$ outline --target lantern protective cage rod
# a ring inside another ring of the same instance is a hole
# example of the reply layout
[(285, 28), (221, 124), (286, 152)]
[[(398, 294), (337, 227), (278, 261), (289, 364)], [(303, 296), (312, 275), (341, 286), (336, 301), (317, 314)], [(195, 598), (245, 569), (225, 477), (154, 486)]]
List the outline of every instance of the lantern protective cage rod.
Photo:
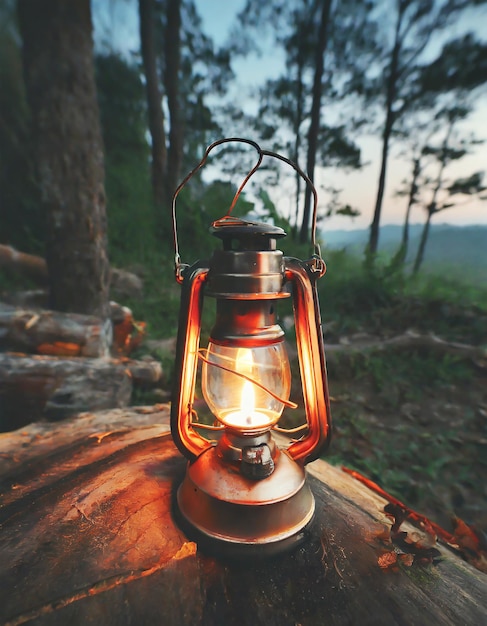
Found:
[[(201, 161), (184, 179), (173, 194), (172, 213), (176, 279), (182, 286), (175, 370), (175, 381), (171, 406), (171, 431), (176, 445), (189, 462), (185, 477), (177, 492), (177, 514), (183, 527), (199, 541), (227, 554), (242, 556), (276, 553), (301, 541), (314, 515), (314, 498), (305, 479), (304, 465), (317, 458), (330, 441), (331, 425), (324, 346), (316, 282), (327, 271), (316, 240), (317, 193), (311, 180), (296, 164), (279, 154), (264, 150), (251, 139), (227, 138), (211, 143)], [(209, 261), (183, 265), (180, 258), (176, 218), (176, 199), (182, 188), (205, 163), (213, 148), (231, 142), (241, 142), (257, 150), (257, 159), (237, 190), (226, 214), (212, 223), (211, 230), (223, 243), (223, 250), (215, 251)], [(242, 191), (265, 157), (276, 158), (291, 166), (311, 187), (313, 202), (311, 237), (314, 254), (307, 261), (286, 257), (276, 247), (276, 240), (287, 234), (279, 227), (235, 218), (231, 214)], [(292, 296), (297, 350), (307, 424), (289, 430), (278, 426), (283, 407), (295, 404), (288, 400), (291, 384), (291, 373), (284, 342), (284, 332), (276, 322), (275, 306), (279, 300)], [(199, 424), (194, 406), (198, 361), (202, 360), (202, 389), (206, 402), (218, 421), (218, 426)], [(216, 298), (216, 317), (207, 349), (199, 348), (204, 296)], [(273, 430), (290, 434), (301, 433), (305, 428), (307, 432), (283, 450), (277, 446), (271, 434)], [(213, 431), (213, 439), (206, 439), (197, 429)]]

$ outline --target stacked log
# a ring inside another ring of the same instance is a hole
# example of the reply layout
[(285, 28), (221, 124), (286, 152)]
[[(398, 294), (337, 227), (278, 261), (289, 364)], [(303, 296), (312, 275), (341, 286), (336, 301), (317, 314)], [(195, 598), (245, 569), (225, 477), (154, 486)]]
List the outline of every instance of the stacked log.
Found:
[[(134, 320), (131, 310), (114, 302), (110, 303), (110, 319), (106, 320), (93, 316), (52, 311), (27, 304), (15, 305), (0, 302), (0, 431), (10, 430), (40, 419), (59, 420), (82, 411), (93, 411), (126, 406), (130, 402), (133, 386), (145, 389), (161, 386), (162, 370), (160, 363), (152, 359), (133, 360), (128, 357), (141, 343), (145, 335), (145, 324)], [(17, 271), (41, 284), (47, 281), (47, 269), (44, 259), (18, 252), (9, 246), (0, 245), (0, 267)], [(141, 286), (140, 279), (126, 272), (118, 272), (118, 285), (129, 284), (132, 297)]]
[(0, 303), (0, 351), (10, 351), (49, 355), (96, 357), (108, 356), (113, 337), (111, 320), (102, 321), (99, 317), (69, 313), (62, 313), (46, 310), (18, 308), (4, 303)]
[(125, 364), (108, 359), (94, 358), (63, 358), (48, 356), (9, 354), (0, 354), (0, 430), (10, 430), (27, 423), (45, 418), (51, 420), (62, 419), (77, 412), (127, 406), (130, 401), (133, 383), (130, 373)]
[[(11, 246), (0, 244), (0, 268), (11, 274), (16, 274), (25, 277), (39, 285), (47, 285), (48, 279), (48, 275), (47, 264), (44, 258), (39, 256), (25, 253), (17, 250)], [(137, 275), (122, 269), (116, 268), (110, 268), (111, 292), (115, 292), (118, 296), (135, 298), (141, 296), (143, 288), (142, 281)]]

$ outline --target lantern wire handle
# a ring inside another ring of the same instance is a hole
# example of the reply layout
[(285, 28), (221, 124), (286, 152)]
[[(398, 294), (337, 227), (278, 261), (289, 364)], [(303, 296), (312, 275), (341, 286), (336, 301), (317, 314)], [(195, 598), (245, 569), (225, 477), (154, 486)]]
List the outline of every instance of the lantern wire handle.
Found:
[(311, 190), (313, 198), (313, 205), (311, 231), (311, 241), (313, 248), (313, 258), (310, 266), (312, 271), (321, 275), (325, 273), (325, 265), (321, 255), (320, 247), (316, 239), (318, 196), (315, 186), (307, 174), (295, 163), (289, 159), (273, 151), (264, 150), (253, 140), (235, 137), (218, 140), (209, 145), (206, 149), (202, 159), (187, 175), (177, 187), (172, 198), (172, 220), (176, 277), (179, 283), (183, 280), (181, 274), (183, 266), (180, 258), (177, 231), (176, 206), (176, 200), (181, 190), (187, 183), (205, 164), (211, 151), (216, 147), (223, 144), (233, 142), (245, 143), (255, 148), (259, 156), (256, 163), (248, 173), (237, 190), (226, 214), (212, 223), (216, 225), (233, 220), (238, 221), (231, 214), (238, 200), (241, 193), (249, 180), (261, 165), (265, 156), (279, 159), (293, 168), (304, 180)]
[(310, 188), (313, 198), (313, 206), (311, 232), (311, 242), (313, 247), (314, 255), (322, 261), (321, 252), (320, 247), (316, 240), (317, 215), (318, 201), (318, 195), (314, 184), (307, 174), (295, 163), (289, 159), (275, 152), (266, 150), (262, 150), (263, 155), (279, 159), (293, 168), (304, 180)]
[(182, 267), (179, 251), (179, 247), (177, 233), (176, 206), (176, 200), (181, 190), (193, 176), (197, 172), (204, 166), (208, 158), (210, 152), (216, 147), (223, 144), (233, 142), (247, 143), (255, 148), (259, 156), (257, 162), (249, 172), (243, 181), (235, 194), (226, 216), (230, 214), (236, 204), (241, 193), (247, 182), (254, 173), (260, 166), (262, 162), (263, 156), (262, 150), (258, 144), (252, 140), (240, 138), (225, 138), (214, 142), (207, 147), (201, 161), (187, 175), (178, 186), (175, 191), (172, 200), (172, 220), (176, 277), (180, 282), (181, 278), (180, 274)]

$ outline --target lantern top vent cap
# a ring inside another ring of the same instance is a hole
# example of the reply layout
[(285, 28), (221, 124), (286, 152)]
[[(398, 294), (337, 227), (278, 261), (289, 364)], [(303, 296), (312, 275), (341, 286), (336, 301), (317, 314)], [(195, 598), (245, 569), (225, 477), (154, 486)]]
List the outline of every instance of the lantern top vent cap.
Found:
[(286, 236), (286, 232), (282, 228), (265, 223), (248, 221), (228, 216), (214, 222), (210, 228), (210, 232), (224, 242), (224, 245), (232, 240), (236, 240), (243, 243), (258, 242), (262, 245), (263, 238), (270, 241)]

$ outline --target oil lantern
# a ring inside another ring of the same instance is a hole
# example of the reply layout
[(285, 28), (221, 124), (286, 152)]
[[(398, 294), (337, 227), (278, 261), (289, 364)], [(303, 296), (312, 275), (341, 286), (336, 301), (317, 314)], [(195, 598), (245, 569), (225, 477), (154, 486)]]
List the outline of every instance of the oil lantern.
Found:
[[(175, 382), (171, 408), (171, 431), (177, 447), (188, 459), (187, 472), (177, 492), (177, 513), (185, 529), (200, 542), (234, 555), (275, 553), (301, 541), (313, 517), (314, 499), (306, 480), (304, 465), (318, 457), (329, 441), (331, 428), (325, 359), (316, 281), (326, 272), (315, 237), (317, 196), (311, 181), (298, 166), (281, 155), (262, 149), (252, 140), (234, 138), (217, 141), (208, 147), (202, 160), (178, 187), (172, 200), (176, 277), (182, 288), (176, 356)], [(191, 176), (205, 164), (211, 149), (232, 140), (249, 144), (257, 151), (258, 159), (238, 190), (226, 215), (212, 223), (211, 232), (221, 243), (208, 262), (197, 261), (192, 265), (181, 264), (176, 223), (176, 197)], [(276, 245), (286, 233), (277, 226), (233, 217), (231, 213), (244, 186), (267, 157), (279, 159), (294, 168), (312, 188), (314, 202), (312, 230), (313, 255), (306, 261), (285, 257)], [(291, 372), (283, 329), (277, 324), (277, 306), (281, 300), (290, 297), (293, 303), (296, 343), (306, 419), (302, 427), (286, 431), (278, 425), (285, 406), (297, 406), (290, 401)], [(215, 319), (207, 347), (199, 347), (203, 305), (206, 298), (216, 299)], [(214, 417), (213, 425), (200, 422), (194, 405), (199, 362), (201, 366), (201, 392)], [(286, 433), (294, 437), (288, 446), (277, 445), (275, 433)]]

